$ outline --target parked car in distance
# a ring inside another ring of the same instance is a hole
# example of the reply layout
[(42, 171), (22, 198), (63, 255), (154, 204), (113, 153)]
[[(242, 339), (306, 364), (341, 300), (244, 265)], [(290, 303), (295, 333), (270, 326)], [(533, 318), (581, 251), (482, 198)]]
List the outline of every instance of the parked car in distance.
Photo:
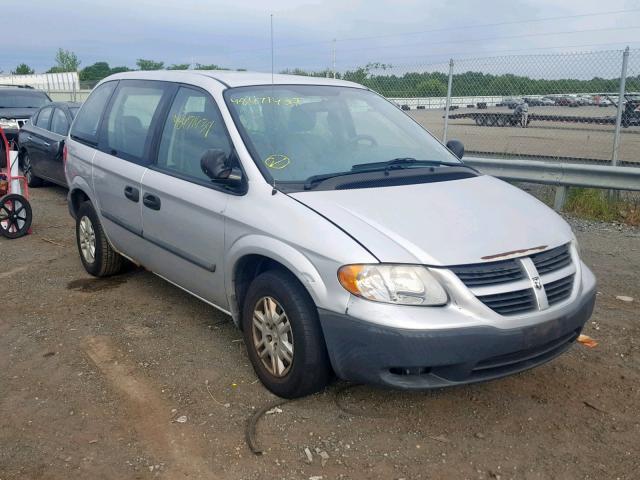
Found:
[(45, 105), (32, 116), (31, 121), (24, 124), (18, 135), (19, 157), (20, 164), (28, 183), (29, 187), (40, 187), (46, 180), (62, 186), (66, 186), (63, 161), (63, 149), (65, 140), (74, 117), (80, 107), (80, 103), (70, 102), (53, 102)]
[(502, 105), (508, 107), (506, 108), (515, 109), (519, 104), (523, 103), (523, 98), (514, 98), (508, 97), (504, 99), (503, 100)]
[(541, 106), (553, 106), (556, 104), (555, 99), (554, 99), (550, 97), (542, 97), (542, 98), (538, 100), (541, 102)]
[(568, 96), (564, 96), (556, 98), (556, 105), (560, 106), (577, 107), (579, 106), (579, 102), (574, 97)]
[(72, 125), (65, 150), (70, 212), (75, 219), (79, 257), (86, 271), (98, 278), (119, 273), (128, 258), (231, 316), (242, 332), (249, 358), (261, 382), (278, 396), (293, 398), (323, 389), (335, 375), (346, 380), (408, 389), (436, 388), (493, 379), (532, 368), (560, 355), (574, 343), (591, 314), (596, 294), (595, 277), (580, 259), (578, 245), (569, 225), (553, 210), (520, 189), (468, 167), (461, 160), (465, 149), (460, 142), (450, 141), (446, 147), (392, 103), (361, 85), (341, 80), (232, 71), (139, 71), (112, 75), (98, 84), (81, 108)]
[(0, 127), (2, 127), (9, 142), (17, 141), (19, 130), (41, 106), (51, 102), (49, 96), (44, 92), (25, 85), (0, 85)]

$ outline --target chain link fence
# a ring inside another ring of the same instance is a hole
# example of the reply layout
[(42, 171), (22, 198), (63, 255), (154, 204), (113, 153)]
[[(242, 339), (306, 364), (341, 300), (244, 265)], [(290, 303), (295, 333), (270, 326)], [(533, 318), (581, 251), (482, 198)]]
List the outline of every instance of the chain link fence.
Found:
[[(341, 78), (363, 84), (390, 99), (440, 139), (459, 139), (464, 143), (468, 154), (481, 156), (640, 166), (640, 49), (627, 50), (627, 54), (620, 50), (556, 54), (508, 56), (458, 59), (436, 64), (394, 64), (372, 63), (362, 66), (341, 67), (338, 72), (328, 68), (309, 70), (294, 68), (285, 69), (282, 73)], [(85, 101), (94, 84), (80, 84), (80, 90), (67, 91), (47, 89), (53, 100)], [(625, 54), (627, 58), (624, 82), (622, 75)], [(624, 86), (624, 95), (620, 96), (620, 86)]]
[[(470, 154), (483, 156), (580, 162), (611, 163), (640, 166), (640, 50), (562, 54), (532, 55), (465, 59), (430, 65), (397, 65), (371, 64), (364, 68), (347, 70), (338, 77), (363, 83), (389, 98), (442, 140), (457, 138), (462, 141)], [(622, 86), (623, 58), (628, 57), (624, 81)], [(624, 95), (620, 95), (620, 87), (624, 86)]]

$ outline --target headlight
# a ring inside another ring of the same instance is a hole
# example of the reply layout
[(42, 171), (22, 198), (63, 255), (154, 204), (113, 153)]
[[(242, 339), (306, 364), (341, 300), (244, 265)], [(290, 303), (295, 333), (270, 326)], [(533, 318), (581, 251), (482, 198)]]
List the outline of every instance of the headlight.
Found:
[(441, 285), (425, 267), (408, 265), (373, 264), (371, 265), (347, 265), (340, 268), (338, 272), (338, 278), (342, 286), (348, 291), (354, 295), (373, 301), (405, 305), (412, 305), (435, 306), (447, 304), (447, 294)]
[(5, 128), (11, 128), (11, 129), (15, 128), (19, 128), (19, 125), (17, 120), (16, 119), (12, 119), (0, 118), (0, 127)]

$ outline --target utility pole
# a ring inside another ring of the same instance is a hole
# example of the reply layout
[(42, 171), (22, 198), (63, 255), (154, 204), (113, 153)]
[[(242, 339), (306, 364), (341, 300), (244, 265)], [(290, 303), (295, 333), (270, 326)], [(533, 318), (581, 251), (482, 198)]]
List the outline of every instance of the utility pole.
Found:
[(332, 45), (332, 69), (333, 77), (335, 80), (336, 76), (336, 40), (334, 37)]
[(272, 85), (274, 82), (274, 43), (273, 22), (273, 14), (271, 14), (270, 17), (271, 42), (271, 71)]

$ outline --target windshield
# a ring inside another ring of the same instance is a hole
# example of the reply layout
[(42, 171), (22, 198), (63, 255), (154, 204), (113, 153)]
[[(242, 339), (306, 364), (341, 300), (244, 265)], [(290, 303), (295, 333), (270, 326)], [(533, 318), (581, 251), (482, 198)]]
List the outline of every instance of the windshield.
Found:
[(459, 164), (459, 160), (422, 128), (398, 108), (375, 93), (363, 89), (344, 87), (300, 85), (267, 85), (263, 86), (233, 88), (226, 92), (225, 97), (229, 106), (258, 166), (280, 182), (304, 182), (309, 177), (349, 171), (357, 164), (359, 169), (364, 165), (406, 158)]
[(38, 108), (50, 102), (50, 101), (44, 93), (31, 91), (18, 91), (13, 90), (11, 91), (0, 91), (0, 108)]

